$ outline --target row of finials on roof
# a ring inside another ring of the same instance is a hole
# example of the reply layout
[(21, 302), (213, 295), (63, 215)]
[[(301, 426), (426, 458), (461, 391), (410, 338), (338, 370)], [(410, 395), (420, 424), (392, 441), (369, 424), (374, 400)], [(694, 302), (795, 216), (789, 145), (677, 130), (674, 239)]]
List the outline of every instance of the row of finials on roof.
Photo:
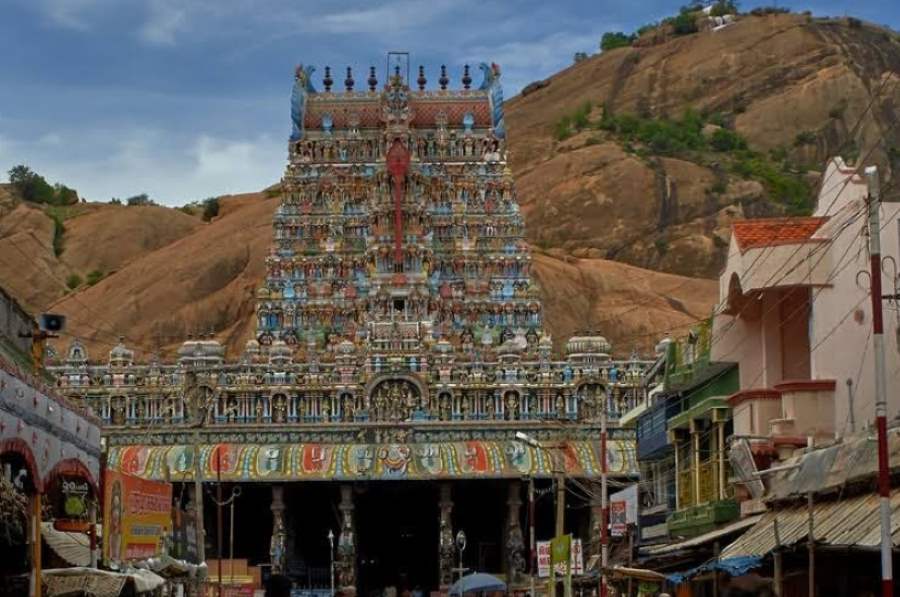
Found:
[[(335, 82), (331, 73), (331, 67), (326, 66), (322, 83), (326, 92), (330, 92)], [(442, 64), (438, 81), (441, 90), (446, 90), (450, 82), (447, 72), (447, 66)], [(463, 75), (461, 81), (463, 85), (464, 89), (470, 90), (473, 80), (470, 74), (470, 69), (469, 65), (464, 65)], [(418, 75), (416, 82), (419, 90), (424, 90), (427, 84), (424, 66), (418, 66)], [(355, 83), (352, 73), (352, 68), (348, 66), (346, 69), (346, 76), (344, 83), (346, 91), (352, 91), (354, 87)], [(378, 84), (374, 66), (369, 68), (369, 75), (367, 82), (370, 91), (375, 91)], [(395, 77), (400, 77), (399, 66), (395, 66)]]

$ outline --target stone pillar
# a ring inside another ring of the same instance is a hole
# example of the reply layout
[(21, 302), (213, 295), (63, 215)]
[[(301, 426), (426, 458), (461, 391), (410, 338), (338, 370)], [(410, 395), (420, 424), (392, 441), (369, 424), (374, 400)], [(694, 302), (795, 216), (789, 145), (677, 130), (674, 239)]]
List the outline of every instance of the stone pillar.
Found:
[(341, 497), (339, 508), (341, 515), (341, 529), (338, 542), (336, 567), (337, 571), (337, 583), (344, 595), (348, 597), (353, 597), (356, 593), (356, 543), (354, 519), (354, 509), (352, 489), (352, 485), (342, 485), (340, 489)]
[(279, 485), (272, 485), (272, 498), (271, 509), (273, 516), (273, 528), (270, 543), (270, 555), (272, 574), (283, 574), (285, 571), (286, 555), (286, 535), (284, 519), (284, 515), (285, 505), (283, 501), (283, 487)]
[(452, 513), (453, 503), (451, 497), (451, 484), (446, 482), (440, 485), (439, 515), (439, 580), (440, 590), (446, 593), (453, 581), (453, 572), (455, 552), (455, 545), (452, 527)]
[(521, 494), (521, 484), (517, 479), (509, 483), (507, 504), (508, 510), (504, 544), (506, 556), (507, 579), (510, 587), (524, 585), (525, 579), (524, 574), (526, 569), (525, 548), (524, 539), (520, 523)]

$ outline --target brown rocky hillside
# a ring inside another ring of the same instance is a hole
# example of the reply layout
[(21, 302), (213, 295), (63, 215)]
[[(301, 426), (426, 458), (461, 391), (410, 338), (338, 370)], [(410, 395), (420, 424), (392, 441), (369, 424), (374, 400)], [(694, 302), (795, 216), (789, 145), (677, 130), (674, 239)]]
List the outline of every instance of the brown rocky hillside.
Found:
[[(900, 114), (900, 41), (895, 33), (854, 20), (823, 20), (800, 15), (741, 16), (735, 24), (720, 30), (654, 41), (651, 34), (640, 39), (634, 47), (618, 48), (584, 60), (546, 80), (547, 86), (508, 102), (512, 170), (516, 173), (530, 241), (538, 246), (559, 248), (573, 255), (603, 257), (653, 269), (695, 276), (714, 277), (722, 266), (729, 221), (738, 217), (780, 212), (767, 186), (752, 177), (736, 175), (727, 168), (731, 156), (710, 151), (665, 156), (647, 148), (633, 148), (596, 126), (606, 108), (611, 114), (676, 119), (690, 108), (736, 130), (756, 152), (776, 155), (772, 165), (802, 180), (807, 169), (818, 170), (828, 157), (837, 153), (850, 157), (872, 153), (869, 160), (889, 168), (892, 156), (900, 159), (900, 131), (895, 125)], [(587, 102), (591, 105), (590, 126), (568, 139), (558, 141), (553, 134), (560, 119), (575, 112)]]

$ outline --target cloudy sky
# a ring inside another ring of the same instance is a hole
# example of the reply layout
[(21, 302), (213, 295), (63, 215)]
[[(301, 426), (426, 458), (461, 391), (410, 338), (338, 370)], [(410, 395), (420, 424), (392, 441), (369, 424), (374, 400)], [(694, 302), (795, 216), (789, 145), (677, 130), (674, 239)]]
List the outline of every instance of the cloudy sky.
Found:
[[(595, 52), (600, 35), (609, 30), (630, 30), (678, 11), (679, 0), (386, 0), (382, 2), (291, 0), (0, 0), (0, 173), (24, 162), (54, 182), (63, 182), (93, 201), (147, 192), (159, 202), (176, 205), (213, 195), (258, 190), (280, 179), (289, 131), (289, 97), (295, 63), (317, 64), (317, 83), (326, 63), (334, 67), (334, 79), (342, 81), (345, 66), (352, 65), (359, 87), (369, 65), (377, 65), (381, 76), (387, 50), (400, 49), (411, 52), (413, 65), (424, 64), (433, 82), (440, 64), (447, 64), (457, 86), (462, 64), (493, 60), (501, 65), (508, 98), (528, 82), (544, 77), (569, 64), (576, 51)], [(894, 0), (779, 0), (777, 4), (822, 15), (853, 15), (900, 29), (900, 4)], [(742, 8), (775, 2), (742, 1)]]

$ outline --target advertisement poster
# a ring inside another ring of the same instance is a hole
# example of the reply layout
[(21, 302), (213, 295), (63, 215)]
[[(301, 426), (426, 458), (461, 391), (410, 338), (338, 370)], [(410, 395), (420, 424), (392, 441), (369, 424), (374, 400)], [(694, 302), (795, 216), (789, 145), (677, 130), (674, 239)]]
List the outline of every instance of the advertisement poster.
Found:
[[(546, 578), (550, 576), (550, 563), (551, 557), (549, 541), (539, 541), (536, 543), (538, 564), (538, 576), (541, 578)], [(584, 570), (582, 543), (581, 539), (573, 539), (571, 545), (571, 561), (570, 563), (572, 574), (576, 575), (583, 574)], [(556, 567), (556, 573), (563, 576), (566, 572), (564, 563), (559, 563)]]
[(563, 577), (564, 597), (571, 597), (571, 577), (572, 535), (564, 535), (554, 538), (550, 543), (550, 561), (551, 565), (550, 576), (550, 583), (551, 595), (555, 595), (557, 569), (559, 565), (563, 566)]
[(626, 502), (622, 501), (612, 501), (610, 504), (610, 527), (611, 535), (615, 537), (620, 537), (626, 535), (627, 531), (627, 513)]
[(152, 557), (160, 551), (161, 538), (170, 532), (172, 525), (172, 487), (169, 483), (147, 480), (107, 469), (104, 478), (104, 533), (103, 552), (105, 561), (118, 562)]

